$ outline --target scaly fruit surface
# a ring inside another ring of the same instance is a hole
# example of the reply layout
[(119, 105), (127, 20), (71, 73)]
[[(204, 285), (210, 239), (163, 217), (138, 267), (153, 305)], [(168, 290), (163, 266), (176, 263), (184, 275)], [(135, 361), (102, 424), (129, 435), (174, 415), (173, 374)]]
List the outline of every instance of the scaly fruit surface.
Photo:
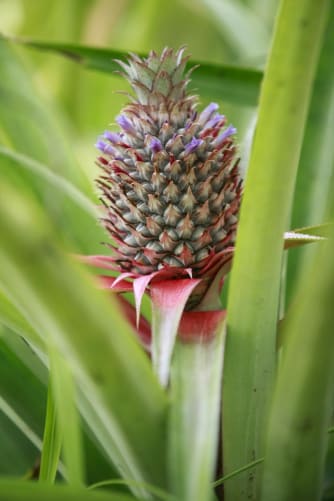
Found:
[(146, 59), (142, 59), (132, 53), (127, 63), (119, 63), (135, 94), (116, 119), (118, 130), (106, 132), (96, 144), (101, 153), (97, 161), (103, 172), (97, 181), (104, 209), (103, 224), (112, 238), (113, 258), (115, 269), (132, 278), (148, 275), (155, 279), (177, 277), (187, 273), (193, 277), (202, 279), (202, 284), (187, 307), (192, 307), (199, 301), (218, 270), (231, 259), (235, 238), (242, 187), (235, 142), (233, 138), (236, 131), (233, 126), (226, 127), (226, 118), (218, 112), (218, 104), (210, 103), (200, 114), (197, 110), (198, 97), (186, 94), (190, 75), (183, 76), (188, 58), (182, 48), (177, 51), (167, 48), (159, 55), (152, 51)]

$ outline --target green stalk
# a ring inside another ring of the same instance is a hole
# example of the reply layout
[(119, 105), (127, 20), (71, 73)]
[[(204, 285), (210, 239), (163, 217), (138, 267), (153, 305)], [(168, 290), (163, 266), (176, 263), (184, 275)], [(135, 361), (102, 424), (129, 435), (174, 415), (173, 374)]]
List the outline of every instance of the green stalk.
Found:
[[(213, 483), (219, 433), (219, 413), (225, 330), (224, 314), (216, 325), (215, 336), (210, 341), (204, 341), (199, 339), (188, 342), (177, 339), (174, 353), (171, 376), (171, 405), (169, 427), (169, 456), (168, 461), (171, 490), (178, 500), (187, 501), (208, 501), (213, 499)], [(195, 312), (197, 325), (201, 325), (202, 321), (199, 317), (205, 315), (210, 316), (212, 312)], [(196, 327), (192, 332), (196, 334)]]
[(334, 314), (333, 310), (334, 280), (333, 241), (328, 241), (320, 247), (310, 273), (305, 276), (300, 288), (300, 293), (287, 325), (285, 338), (287, 342), (284, 351), (273, 402), (268, 432), (268, 441), (264, 465), (263, 486), (263, 501), (293, 501), (297, 500), (310, 501), (320, 499), (323, 485), (325, 460), (328, 438), (328, 428), (333, 407), (334, 381), (334, 366), (333, 362), (334, 344)]
[[(241, 212), (237, 245), (228, 304), (228, 332), (225, 362), (223, 398), (223, 450), (224, 471), (230, 472), (263, 455), (264, 432), (266, 428), (268, 408), (274, 381), (276, 358), (275, 350), (280, 276), (283, 247), (283, 234), (287, 226), (291, 208), (297, 168), (314, 75), (317, 64), (330, 1), (298, 0), (294, 1), (282, 0), (262, 88), (257, 129), (252, 150), (244, 198)], [(255, 500), (259, 498), (261, 467), (254, 472), (242, 474), (238, 479), (232, 479), (226, 484), (225, 501)]]

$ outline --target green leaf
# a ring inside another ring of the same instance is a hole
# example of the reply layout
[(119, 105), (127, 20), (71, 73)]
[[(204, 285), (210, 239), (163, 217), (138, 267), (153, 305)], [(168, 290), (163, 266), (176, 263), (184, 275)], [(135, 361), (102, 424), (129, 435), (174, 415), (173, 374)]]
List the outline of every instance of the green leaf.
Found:
[(78, 188), (65, 178), (60, 175), (55, 173), (49, 168), (34, 159), (20, 153), (10, 150), (6, 147), (0, 146), (0, 158), (4, 158), (13, 160), (20, 171), (29, 171), (37, 178), (41, 178), (46, 184), (57, 190), (57, 193), (66, 195), (69, 199), (86, 213), (95, 219), (97, 218), (98, 214), (97, 208), (89, 198), (81, 192)]
[[(79, 486), (84, 484), (84, 464), (82, 441), (82, 434), (78, 410), (76, 406), (76, 391), (72, 373), (67, 361), (59, 353), (56, 347), (50, 343), (49, 348), (50, 370), (50, 376), (56, 413), (56, 422), (62, 441), (63, 458), (66, 469), (66, 478), (69, 484), (75, 486)], [(55, 447), (55, 455), (59, 452)]]
[(0, 123), (0, 136), (5, 137), (5, 144), (39, 161), (48, 163), (55, 172), (65, 175), (86, 191), (90, 190), (89, 185), (75, 161), (65, 138), (55, 119), (55, 113), (43, 101), (40, 94), (34, 86), (30, 76), (17, 57), (12, 44), (6, 41), (4, 37), (0, 37), (0, 72), (1, 76), (0, 87), (0, 104), (1, 108)]
[[(1, 442), (1, 446), (0, 469), (1, 475), (18, 475), (22, 476), (30, 473), (34, 468), (38, 461), (38, 450), (41, 446), (41, 442), (39, 438), (14, 410), (1, 396), (0, 398), (0, 425), (2, 437)], [(35, 444), (31, 441), (34, 440)]]
[[(262, 75), (260, 70), (227, 65), (218, 65), (195, 61), (191, 60), (187, 67), (189, 69), (198, 64), (200, 65), (192, 74), (192, 83), (194, 87), (198, 88), (201, 95), (209, 97), (211, 99), (219, 99), (236, 103), (240, 105), (255, 105), (257, 102)], [(71, 59), (87, 68), (105, 72), (110, 74), (120, 71), (120, 67), (115, 61), (115, 59), (126, 60), (128, 53), (106, 48), (97, 48), (64, 43), (54, 43), (38, 41), (27, 39), (10, 38), (14, 42), (45, 51), (57, 53)]]
[[(38, 456), (38, 451), (42, 446), (41, 438), (43, 431), (45, 389), (48, 378), (46, 363), (47, 359), (43, 350), (33, 351), (31, 347), (29, 334), (22, 339), (22, 331), (18, 337), (13, 332), (5, 330), (2, 334), (5, 349), (0, 349), (0, 392), (6, 401), (1, 410), (7, 415), (1, 420), (1, 427), (6, 437), (2, 442), (2, 455), (0, 455), (0, 472), (7, 474), (18, 474), (23, 475), (27, 470), (31, 470)], [(108, 446), (110, 442), (110, 434), (101, 437), (99, 433), (101, 426), (95, 415), (91, 416), (92, 412), (92, 404), (88, 401), (88, 397), (81, 392), (78, 396), (78, 404), (87, 424), (84, 429), (85, 433), (84, 438), (86, 469), (88, 482), (95, 482), (110, 475), (118, 476), (110, 462), (110, 456)], [(61, 464), (58, 469), (64, 477), (65, 473)], [(101, 453), (102, 445), (107, 449), (107, 454)], [(94, 445), (92, 441), (92, 431), (96, 436)], [(25, 453), (26, 448), (29, 453), (27, 459)], [(7, 458), (15, 457), (15, 461)], [(87, 435), (87, 425), (90, 429)], [(90, 407), (90, 414), (86, 409)]]
[(26, 501), (29, 499), (34, 499), (34, 501), (60, 501), (58, 500), (67, 501), (133, 501), (138, 498), (112, 491), (104, 492), (91, 491), (83, 488), (79, 488), (57, 485), (48, 485), (22, 481), (16, 479), (12, 480), (0, 479), (0, 496), (2, 501)]
[(285, 326), (285, 343), (271, 410), (264, 467), (263, 486), (263, 498), (275, 501), (293, 501), (299, 499), (320, 499), (323, 486), (325, 461), (327, 449), (328, 435), (327, 430), (333, 410), (334, 374), (333, 354), (334, 350), (334, 320), (333, 307), (334, 283), (333, 240), (329, 240), (317, 247), (317, 254), (310, 270), (301, 282), (299, 291)]
[[(283, 251), (282, 236), (289, 223), (296, 174), (311, 92), (327, 18), (329, 2), (324, 0), (315, 4), (313, 0), (299, 0), (293, 3), (283, 0), (280, 7), (272, 45), (262, 87), (257, 128), (252, 150), (240, 218), (236, 250), (231, 278), (228, 306), (228, 337), (226, 350), (223, 397), (223, 448), (224, 468), (229, 472), (263, 455), (264, 436), (276, 365), (276, 336), (282, 255)], [(253, 473), (228, 481), (225, 492), (226, 501), (259, 499), (261, 472), (259, 468)]]
[[(334, 167), (334, 147), (332, 130), (334, 130), (334, 70), (333, 63), (334, 41), (334, 18), (333, 7), (331, 8), (330, 20), (328, 24), (314, 85), (311, 103), (307, 121), (296, 184), (294, 204), (292, 215), (292, 227), (314, 224), (323, 221), (326, 217), (326, 203), (334, 186), (330, 181)], [(312, 247), (290, 255), (288, 262), (288, 299), (292, 296), (295, 287), (297, 275), (301, 275), (311, 261), (316, 249)]]
[(43, 427), (43, 419), (45, 400), (45, 391), (36, 376), (24, 365), (7, 344), (7, 339), (16, 338), (27, 350), (32, 351), (13, 333), (3, 329), (1, 333), (0, 346), (0, 416), (1, 438), (0, 475), (24, 475), (33, 468), (39, 456), (39, 452), (42, 443), (41, 439)]
[(57, 421), (55, 403), (52, 391), (51, 382), (49, 382), (46, 412), (46, 416), (44, 429), (43, 442), (39, 477), (39, 481), (53, 484), (56, 476), (60, 456), (62, 436)]
[(39, 346), (42, 344), (41, 340), (35, 330), (31, 326), (24, 316), (12, 302), (8, 297), (8, 294), (2, 290), (3, 285), (0, 282), (0, 323), (7, 327), (26, 339), (28, 339), (33, 342), (34, 345)]
[(237, 476), (246, 471), (254, 468), (260, 464), (264, 462), (264, 458), (259, 458), (244, 466), (237, 469), (232, 472), (225, 475), (214, 482), (212, 486), (217, 487), (223, 484), (227, 481)]
[[(93, 213), (93, 206), (80, 191), (91, 194), (92, 190), (87, 178), (83, 175), (73, 156), (59, 125), (55, 120), (55, 112), (43, 102), (40, 94), (31, 82), (31, 76), (25, 70), (17, 57), (12, 45), (0, 37), (0, 111), (1, 169), (7, 169), (7, 177), (13, 181), (22, 193), (32, 193), (63, 232), (67, 232), (67, 238), (73, 242), (78, 251), (94, 253), (103, 238), (103, 232), (99, 225), (92, 225), (91, 217)], [(12, 159), (12, 163), (2, 161), (4, 155)], [(55, 199), (55, 186), (57, 195)], [(20, 153), (15, 156), (15, 151)], [(76, 189), (71, 182), (76, 184)]]
[[(221, 485), (230, 479), (234, 477), (239, 475), (245, 471), (254, 468), (260, 464), (264, 462), (264, 457), (255, 460), (225, 475), (214, 482), (213, 484), (215, 487)], [(332, 434), (334, 431), (334, 427), (331, 427), (327, 429), (327, 434)], [(327, 493), (327, 488), (326, 491)]]
[(317, 235), (306, 234), (300, 230), (294, 231), (285, 232), (284, 237), (284, 249), (290, 249), (288, 248), (298, 247), (306, 244), (318, 242), (323, 241), (325, 237)]
[(240, 0), (224, 0), (224, 3), (219, 0), (203, 0), (209, 11), (212, 11), (212, 15), (216, 23), (218, 22), (221, 27), (221, 32), (224, 38), (228, 40), (229, 44), (239, 56), (244, 60), (257, 60), (260, 54), (264, 56), (270, 41), (270, 31), (262, 16), (257, 15), (253, 6), (248, 5)]
[(329, 223), (315, 224), (317, 225), (308, 226), (296, 229), (291, 233), (302, 234), (303, 234), (307, 236), (315, 236), (316, 238), (320, 237), (327, 238), (331, 236), (333, 231), (334, 226), (334, 222), (327, 222)]
[(149, 361), (140, 348), (111, 298), (107, 298), (103, 292), (96, 289), (93, 282), (76, 262), (64, 254), (59, 247), (54, 229), (30, 198), (20, 196), (1, 178), (0, 208), (2, 215), (0, 226), (3, 242), (0, 251), (1, 260), (0, 279), (24, 310), (28, 311), (34, 327), (48, 342), (54, 343), (71, 365), (82, 392), (89, 396), (90, 405), (103, 423), (114, 446), (113, 457), (125, 476), (140, 481), (150, 481), (157, 485), (164, 485), (164, 450), (165, 444), (164, 427), (167, 399), (151, 372)]
[(87, 488), (90, 490), (110, 486), (122, 485), (130, 487), (139, 488), (144, 488), (148, 492), (155, 496), (158, 499), (162, 501), (177, 501), (175, 497), (161, 489), (146, 483), (141, 483), (125, 480), (127, 479), (108, 479), (91, 485)]

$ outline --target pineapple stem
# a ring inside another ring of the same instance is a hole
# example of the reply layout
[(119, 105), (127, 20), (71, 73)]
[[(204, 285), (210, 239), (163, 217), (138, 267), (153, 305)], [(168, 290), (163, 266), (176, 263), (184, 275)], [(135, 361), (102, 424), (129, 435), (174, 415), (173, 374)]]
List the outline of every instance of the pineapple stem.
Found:
[[(184, 501), (203, 500), (213, 500), (213, 482), (216, 465), (217, 449), (219, 438), (219, 410), (221, 395), (221, 384), (225, 335), (224, 320), (224, 312), (218, 312), (194, 312), (196, 316), (193, 322), (193, 333), (194, 337), (192, 342), (184, 342), (179, 336), (176, 343), (172, 366), (171, 379), (171, 395), (172, 401), (169, 425), (170, 434), (168, 462), (170, 486), (172, 493)], [(209, 341), (201, 341), (201, 326), (207, 332), (208, 325), (206, 321), (207, 317), (217, 318), (217, 314), (219, 319), (214, 328), (215, 332)], [(183, 318), (179, 333), (182, 337), (182, 329)], [(191, 316), (193, 312), (189, 312), (185, 315)]]

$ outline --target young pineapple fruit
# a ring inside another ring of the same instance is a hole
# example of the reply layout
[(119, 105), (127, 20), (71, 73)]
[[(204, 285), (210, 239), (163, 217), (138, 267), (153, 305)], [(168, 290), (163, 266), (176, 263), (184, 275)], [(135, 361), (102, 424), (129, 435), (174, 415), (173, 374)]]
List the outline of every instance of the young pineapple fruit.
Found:
[(182, 48), (177, 51), (167, 48), (159, 55), (152, 51), (145, 60), (132, 54), (127, 63), (118, 61), (135, 94), (117, 118), (118, 131), (106, 131), (96, 145), (102, 154), (97, 161), (103, 172), (97, 181), (105, 211), (102, 221), (113, 240), (113, 261), (117, 270), (133, 278), (150, 274), (155, 281), (165, 276), (178, 277), (184, 273), (203, 280), (189, 301), (188, 308), (194, 308), (200, 301), (216, 274), (231, 258), (236, 235), (236, 229), (242, 189), (242, 183), (233, 135), (236, 131), (233, 126), (226, 127), (226, 118), (218, 112), (218, 104), (210, 103), (200, 114), (197, 110), (198, 97), (186, 94), (190, 75), (183, 76), (188, 59)]

